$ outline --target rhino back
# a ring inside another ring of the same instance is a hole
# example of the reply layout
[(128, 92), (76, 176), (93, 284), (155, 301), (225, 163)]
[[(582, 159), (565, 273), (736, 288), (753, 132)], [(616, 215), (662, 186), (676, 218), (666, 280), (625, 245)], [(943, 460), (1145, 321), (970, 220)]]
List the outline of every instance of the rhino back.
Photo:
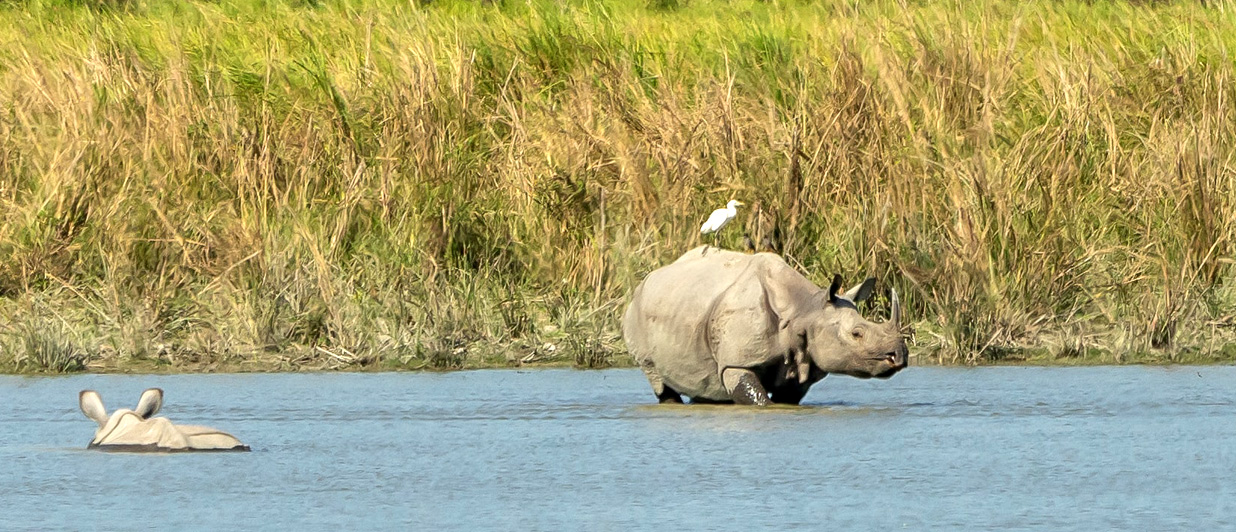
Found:
[(230, 434), (211, 427), (191, 425), (176, 425), (177, 429), (186, 437), (190, 450), (226, 450), (249, 451), (249, 447)]
[(89, 447), (93, 448), (133, 450), (179, 450), (187, 448), (188, 444), (186, 439), (167, 418), (157, 418), (143, 419), (132, 411), (120, 410), (113, 414), (108, 423), (96, 436)]
[[(717, 354), (722, 353), (722, 365), (754, 365), (751, 355), (754, 348), (763, 359), (769, 350), (766, 342), (769, 323), (760, 277), (766, 273), (769, 261), (784, 264), (778, 256), (766, 254), (749, 255), (711, 248), (705, 254), (698, 248), (690, 251), (675, 262), (651, 273), (638, 288), (624, 318), (624, 337), (633, 356), (641, 363), (651, 362), (663, 380), (674, 389), (693, 398), (723, 400), (729, 398), (721, 381)], [(741, 332), (718, 334), (728, 328), (741, 328)], [(728, 346), (732, 339), (740, 339), (741, 345)], [(721, 344), (728, 344), (727, 348), (717, 351)]]

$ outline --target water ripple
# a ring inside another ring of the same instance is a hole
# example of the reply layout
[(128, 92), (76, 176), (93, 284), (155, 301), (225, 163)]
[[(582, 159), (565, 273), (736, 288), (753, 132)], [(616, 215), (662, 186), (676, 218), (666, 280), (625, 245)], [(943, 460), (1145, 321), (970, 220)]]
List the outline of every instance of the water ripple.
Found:
[[(154, 494), (158, 512), (144, 512), (140, 526), (159, 529), (422, 529), (582, 530), (709, 529), (741, 519), (751, 529), (897, 529), (984, 530), (1231, 529), (1236, 461), (1236, 368), (1212, 367), (1201, 380), (1192, 372), (1121, 366), (1117, 368), (912, 368), (888, 381), (826, 378), (799, 407), (749, 408), (728, 405), (657, 405), (639, 371), (500, 371), (439, 374), (364, 374), (176, 376), (85, 376), (51, 379), (0, 379), (0, 457), (0, 492), (5, 494), (5, 521), (36, 530), (92, 528), (99, 523), (131, 523), (134, 496)], [(119, 455), (84, 450), (96, 426), (76, 409), (77, 390), (99, 389), (110, 406), (128, 406), (149, 385), (166, 390), (165, 415), (178, 422), (217, 426), (240, 436), (255, 452), (239, 454)]]

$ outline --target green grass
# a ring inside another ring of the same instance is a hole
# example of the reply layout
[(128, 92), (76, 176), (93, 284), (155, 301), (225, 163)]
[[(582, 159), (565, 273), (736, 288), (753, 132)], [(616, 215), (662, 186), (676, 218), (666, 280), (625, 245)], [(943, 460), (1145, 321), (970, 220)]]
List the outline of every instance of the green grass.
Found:
[(1236, 226), (1236, 72), (1227, 51), (1236, 49), (1236, 7), (1229, 3), (1015, 2), (544, 1), (233, 0), (173, 2), (32, 0), (0, 3), (0, 368), (6, 371), (147, 370), (443, 369), (516, 364), (628, 365), (618, 328), (627, 295), (642, 276), (696, 244), (699, 221), (733, 196), (751, 205), (724, 238), (737, 247), (744, 229), (756, 236), (780, 230), (786, 256), (816, 280), (874, 275), (901, 292), (916, 332), (911, 349), (921, 363), (1211, 362), (1236, 360), (1236, 292), (1232, 269)]

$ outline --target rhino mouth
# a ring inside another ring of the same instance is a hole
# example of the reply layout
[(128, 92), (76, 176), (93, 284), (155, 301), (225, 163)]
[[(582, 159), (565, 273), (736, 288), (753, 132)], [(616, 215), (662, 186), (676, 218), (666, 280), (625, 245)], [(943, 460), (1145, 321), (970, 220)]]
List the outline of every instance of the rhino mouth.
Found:
[(883, 355), (878, 356), (868, 357), (868, 359), (873, 361), (880, 362), (885, 362), (891, 365), (895, 366), (899, 365), (897, 362), (897, 355), (894, 351)]
[(872, 357), (868, 358), (875, 362), (888, 364), (888, 368), (873, 374), (874, 378), (885, 379), (889, 378), (898, 372), (907, 365), (900, 361), (897, 355), (894, 351), (880, 356)]

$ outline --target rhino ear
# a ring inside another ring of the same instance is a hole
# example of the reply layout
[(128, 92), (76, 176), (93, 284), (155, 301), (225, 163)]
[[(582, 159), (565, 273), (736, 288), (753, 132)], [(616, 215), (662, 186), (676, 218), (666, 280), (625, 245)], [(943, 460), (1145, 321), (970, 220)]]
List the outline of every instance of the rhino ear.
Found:
[(84, 390), (79, 393), (79, 407), (84, 414), (101, 426), (105, 425), (108, 420), (105, 407), (99, 394), (92, 390)]
[(843, 297), (857, 303), (868, 299), (873, 293), (876, 281), (875, 277), (870, 277), (858, 285), (855, 286), (845, 293)]
[(839, 274), (835, 274), (831, 284), (828, 290), (829, 303), (836, 304), (839, 298), (838, 292), (843, 285), (842, 278)]
[(154, 416), (161, 408), (163, 400), (163, 391), (158, 388), (151, 388), (143, 392), (135, 409), (135, 413), (144, 419)]

